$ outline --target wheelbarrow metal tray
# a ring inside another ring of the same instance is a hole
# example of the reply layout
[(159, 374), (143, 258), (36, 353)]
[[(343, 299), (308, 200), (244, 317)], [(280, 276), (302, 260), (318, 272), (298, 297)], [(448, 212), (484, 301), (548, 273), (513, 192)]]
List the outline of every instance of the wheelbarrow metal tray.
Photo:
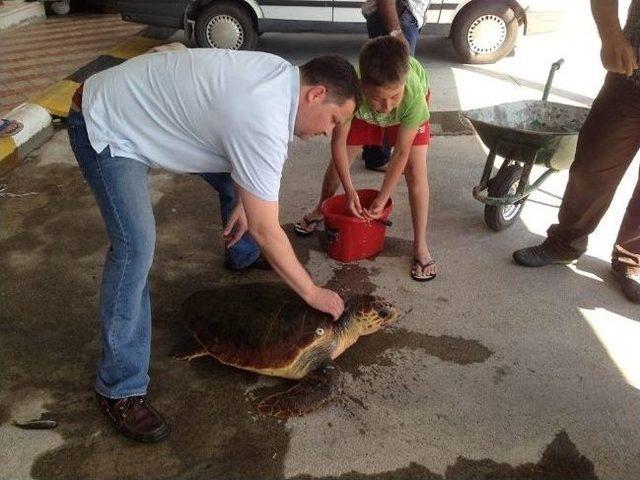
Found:
[(523, 100), (470, 110), (461, 114), (470, 121), (477, 133), (488, 148), (495, 147), (497, 155), (525, 163), (532, 160), (536, 163), (543, 163), (549, 168), (560, 170), (569, 168), (573, 160), (579, 131), (587, 117), (589, 108), (538, 100)]

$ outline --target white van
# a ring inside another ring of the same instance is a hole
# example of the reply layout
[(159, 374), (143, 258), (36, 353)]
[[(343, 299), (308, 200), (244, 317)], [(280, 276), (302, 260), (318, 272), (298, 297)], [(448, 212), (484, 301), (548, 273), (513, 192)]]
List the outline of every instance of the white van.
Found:
[[(361, 11), (362, 1), (344, 0), (120, 0), (118, 4), (124, 20), (153, 25), (183, 28), (189, 36), (194, 34), (198, 46), (237, 49), (255, 49), (259, 34), (266, 32), (366, 32), (365, 21)], [(426, 14), (423, 33), (450, 36), (461, 61), (468, 63), (493, 63), (511, 52), (519, 34), (530, 34), (551, 31), (558, 26), (566, 9), (566, 0), (432, 0)]]

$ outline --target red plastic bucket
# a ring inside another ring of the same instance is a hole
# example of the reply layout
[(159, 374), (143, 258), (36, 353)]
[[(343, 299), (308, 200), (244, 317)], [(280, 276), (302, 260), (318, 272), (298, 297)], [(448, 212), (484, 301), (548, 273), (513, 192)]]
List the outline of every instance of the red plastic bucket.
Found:
[[(324, 201), (321, 208), (325, 224), (325, 228), (328, 238), (328, 254), (331, 258), (343, 262), (350, 262), (375, 256), (383, 250), (386, 226), (383, 222), (363, 220), (353, 216), (348, 212), (347, 196), (343, 194), (332, 197)], [(366, 189), (357, 191), (363, 208), (368, 208), (378, 195), (378, 190)], [(381, 217), (382, 220), (387, 220), (393, 208), (393, 203), (390, 198)]]

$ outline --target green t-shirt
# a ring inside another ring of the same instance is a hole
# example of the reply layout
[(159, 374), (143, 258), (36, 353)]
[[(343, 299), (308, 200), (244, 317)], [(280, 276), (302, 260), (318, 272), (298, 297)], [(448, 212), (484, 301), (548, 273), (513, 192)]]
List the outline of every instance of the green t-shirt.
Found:
[(409, 58), (409, 69), (405, 85), (404, 95), (400, 104), (389, 113), (379, 113), (373, 110), (369, 105), (366, 97), (363, 97), (359, 107), (355, 114), (355, 117), (364, 121), (381, 127), (385, 127), (399, 124), (408, 128), (416, 128), (423, 124), (431, 117), (426, 100), (426, 95), (429, 88), (428, 78), (425, 70), (419, 61), (412, 57)]

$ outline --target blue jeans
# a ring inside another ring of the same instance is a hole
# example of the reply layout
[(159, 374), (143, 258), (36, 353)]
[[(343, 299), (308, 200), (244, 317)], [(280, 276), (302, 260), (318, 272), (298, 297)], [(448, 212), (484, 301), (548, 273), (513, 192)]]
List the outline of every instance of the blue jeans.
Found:
[[(410, 55), (414, 57), (417, 41), (421, 31), (415, 18), (403, 0), (396, 2), (399, 21), (404, 36), (408, 42)], [(366, 167), (370, 169), (375, 169), (384, 166), (389, 160), (391, 152), (391, 146), (385, 144), (382, 146), (364, 146), (362, 156)], [(390, 33), (386, 29), (378, 11), (366, 18), (367, 29), (370, 39)]]
[[(230, 214), (237, 202), (236, 193), (229, 173), (202, 173), (198, 174), (217, 191), (219, 195), (219, 200), (223, 225), (226, 226)], [(260, 248), (253, 238), (247, 233), (235, 244), (231, 247), (225, 250), (225, 264), (228, 268), (235, 269), (242, 269), (250, 265), (257, 260), (260, 254)]]
[[(101, 340), (102, 352), (95, 387), (97, 392), (108, 398), (120, 398), (146, 394), (149, 378), (148, 371), (150, 355), (151, 327), (151, 311), (148, 276), (154, 257), (156, 234), (154, 217), (148, 183), (149, 166), (132, 159), (112, 156), (108, 147), (99, 153), (94, 150), (89, 141), (83, 116), (78, 112), (70, 112), (67, 122), (70, 143), (83, 175), (91, 189), (102, 215), (110, 243), (105, 262), (101, 285), (99, 315), (101, 326)], [(206, 180), (217, 189), (225, 200), (223, 211), (230, 212), (235, 200), (230, 177), (224, 174), (207, 175)]]

